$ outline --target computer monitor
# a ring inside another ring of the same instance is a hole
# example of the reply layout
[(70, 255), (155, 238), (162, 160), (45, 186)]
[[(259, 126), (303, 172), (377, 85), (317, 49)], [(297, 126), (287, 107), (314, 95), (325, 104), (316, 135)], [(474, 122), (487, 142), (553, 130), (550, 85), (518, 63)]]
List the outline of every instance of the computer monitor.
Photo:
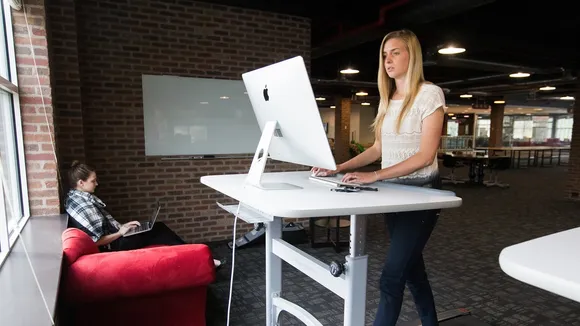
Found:
[(269, 183), (262, 182), (262, 175), (268, 157), (276, 160), (309, 166), (315, 166), (335, 170), (336, 166), (303, 58), (298, 56), (242, 74), (243, 81), (262, 133), (247, 179), (247, 183), (262, 189), (285, 189), (300, 188), (294, 185)]

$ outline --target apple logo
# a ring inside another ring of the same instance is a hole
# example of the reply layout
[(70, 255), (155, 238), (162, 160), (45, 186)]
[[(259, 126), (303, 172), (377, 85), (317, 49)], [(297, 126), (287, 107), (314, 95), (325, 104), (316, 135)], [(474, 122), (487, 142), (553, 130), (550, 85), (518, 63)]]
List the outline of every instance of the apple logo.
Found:
[(267, 85), (266, 85), (263, 91), (263, 96), (265, 100), (265, 101), (269, 101), (269, 96), (268, 92)]

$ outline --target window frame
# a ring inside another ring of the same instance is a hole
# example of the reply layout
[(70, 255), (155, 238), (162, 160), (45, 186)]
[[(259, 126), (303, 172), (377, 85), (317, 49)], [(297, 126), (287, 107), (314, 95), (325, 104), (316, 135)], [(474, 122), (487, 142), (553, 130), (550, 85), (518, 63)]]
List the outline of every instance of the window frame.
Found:
[(0, 189), (0, 268), (8, 256), (22, 229), (26, 224), (30, 217), (30, 208), (27, 183), (22, 118), (20, 106), (15, 47), (12, 20), (12, 11), (8, 1), (2, 0), (2, 12), (1, 22), (4, 26), (6, 41), (5, 45), (7, 54), (9, 79), (0, 76), (0, 89), (7, 92), (11, 97), (11, 107), (13, 115), (13, 132), (11, 138), (15, 142), (14, 146), (16, 162), (15, 168), (11, 168), (10, 174), (19, 185), (19, 189), (18, 194), (20, 198), (20, 204), (22, 209), (22, 213), (13, 229), (9, 231), (6, 210), (6, 205), (4, 197), (5, 188), (1, 184)]

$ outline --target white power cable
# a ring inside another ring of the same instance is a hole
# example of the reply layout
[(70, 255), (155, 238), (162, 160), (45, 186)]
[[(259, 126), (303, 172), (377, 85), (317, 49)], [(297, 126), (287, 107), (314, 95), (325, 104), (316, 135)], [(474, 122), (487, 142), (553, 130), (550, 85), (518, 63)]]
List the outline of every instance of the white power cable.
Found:
[(240, 210), (242, 204), (241, 201), (238, 205), (236, 213), (234, 217), (233, 237), (232, 244), (232, 254), (231, 271), (230, 284), (228, 304), (227, 317), (227, 321), (226, 326), (230, 326), (230, 315), (233, 285), (234, 276), (235, 258), (236, 238), (237, 220)]

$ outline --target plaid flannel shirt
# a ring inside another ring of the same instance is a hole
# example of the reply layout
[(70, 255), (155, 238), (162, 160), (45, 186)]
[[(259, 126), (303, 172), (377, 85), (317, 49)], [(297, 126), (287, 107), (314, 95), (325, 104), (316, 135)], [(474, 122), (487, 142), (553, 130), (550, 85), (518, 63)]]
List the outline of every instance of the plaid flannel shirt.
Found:
[(72, 188), (68, 193), (65, 203), (65, 208), (70, 217), (71, 217), (86, 230), (83, 230), (96, 242), (103, 236), (117, 232), (121, 225), (104, 209), (106, 206), (98, 197), (90, 193), (81, 191)]

